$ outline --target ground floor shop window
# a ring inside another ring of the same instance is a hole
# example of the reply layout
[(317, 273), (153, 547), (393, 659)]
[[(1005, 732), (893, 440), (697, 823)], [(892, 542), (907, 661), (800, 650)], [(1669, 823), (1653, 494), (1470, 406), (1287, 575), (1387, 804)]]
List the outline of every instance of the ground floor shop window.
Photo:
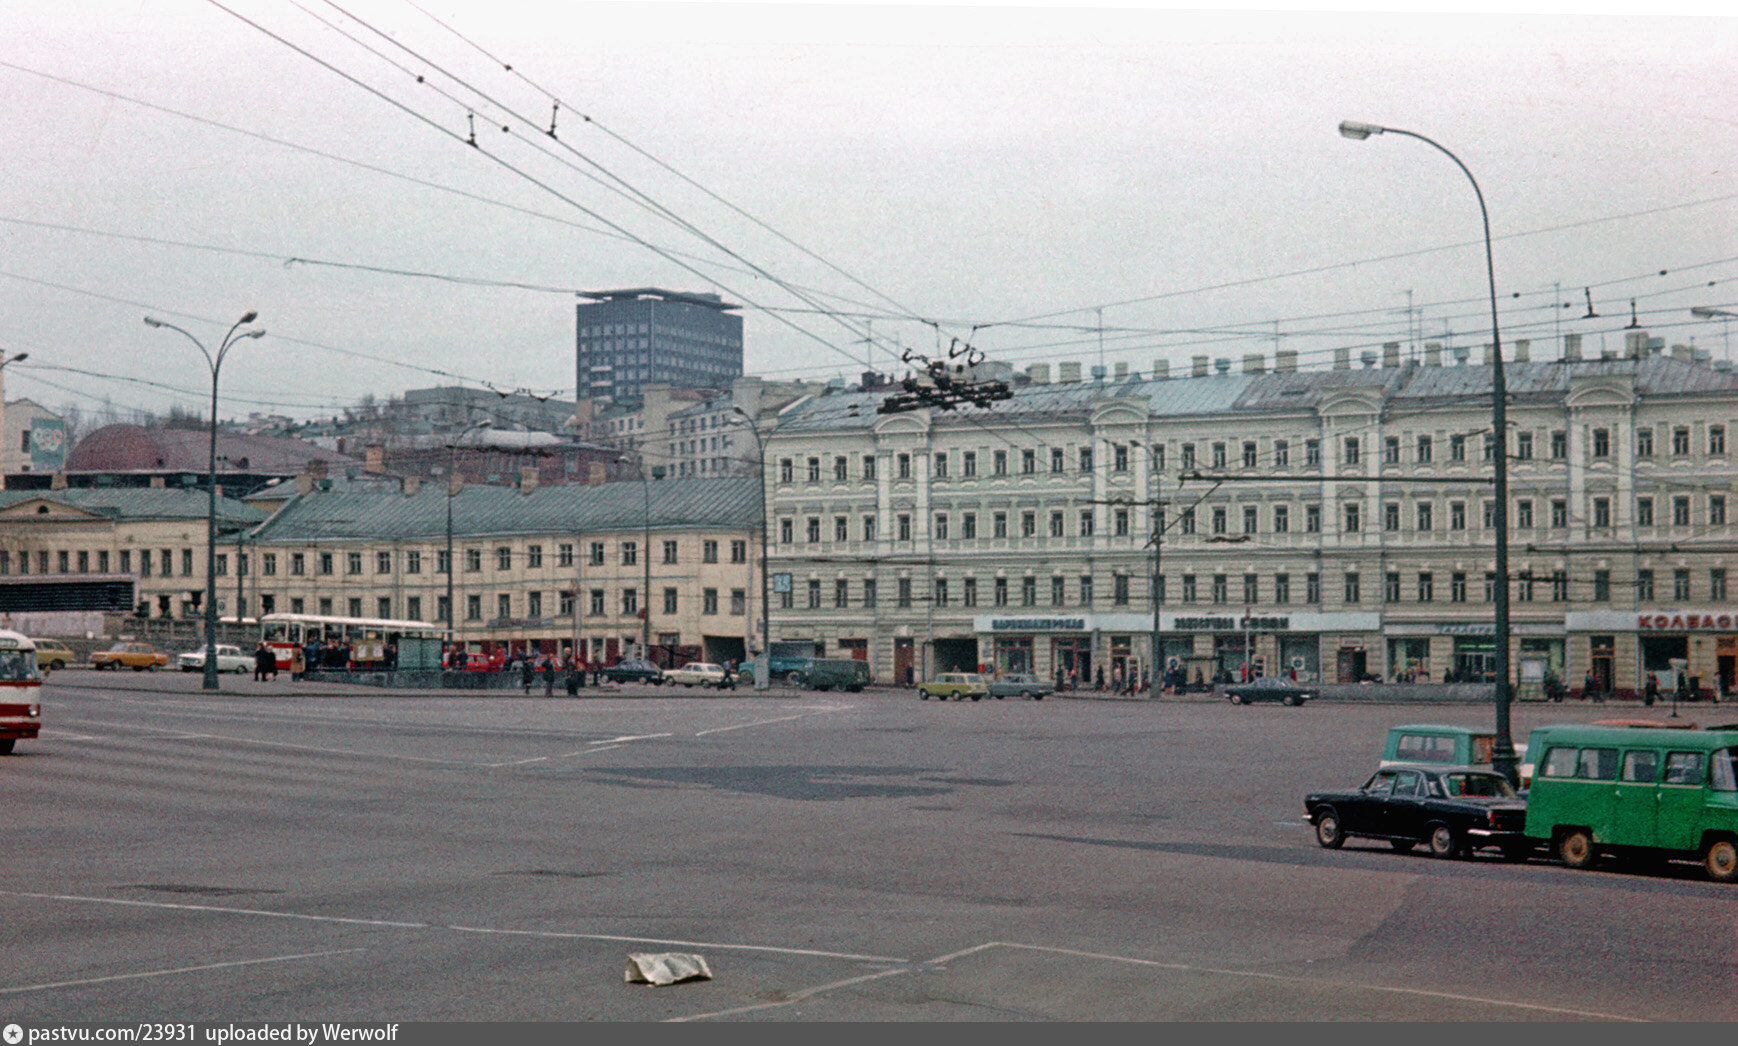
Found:
[(1494, 637), (1456, 637), (1454, 641), (1453, 662), (1450, 682), (1494, 682), (1496, 678), (1496, 646)]
[(1001, 637), (996, 640), (995, 666), (1000, 673), (1029, 673), (1033, 671), (1033, 641), (1031, 637)]
[(1421, 637), (1390, 639), (1388, 656), (1391, 678), (1396, 682), (1409, 683), (1430, 681), (1429, 638)]

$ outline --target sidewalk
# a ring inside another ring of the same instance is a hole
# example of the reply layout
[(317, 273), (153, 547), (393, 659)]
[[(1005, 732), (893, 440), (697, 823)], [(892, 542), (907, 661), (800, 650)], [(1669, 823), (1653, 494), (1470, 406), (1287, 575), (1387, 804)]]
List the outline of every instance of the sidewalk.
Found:
[[(668, 698), (810, 697), (813, 692), (777, 687), (757, 692), (751, 687), (726, 690), (671, 687), (661, 688), (607, 682), (585, 686), (570, 698), (559, 676), (553, 694), (545, 695), (541, 677), (525, 692), (517, 676), (506, 673), (486, 673), (489, 686), (441, 687), (376, 685), (355, 680), (292, 680), (287, 672), (269, 681), (255, 681), (251, 674), (228, 673), (220, 677), (218, 691), (205, 691), (203, 673), (169, 670), (147, 671), (99, 671), (85, 667), (74, 667), (44, 675), (44, 691), (50, 695), (57, 686), (88, 688), (115, 691), (185, 695), (220, 695), (251, 698), (335, 698), (340, 697), (568, 699), (603, 698), (670, 699)], [(380, 673), (355, 673), (377, 677)]]

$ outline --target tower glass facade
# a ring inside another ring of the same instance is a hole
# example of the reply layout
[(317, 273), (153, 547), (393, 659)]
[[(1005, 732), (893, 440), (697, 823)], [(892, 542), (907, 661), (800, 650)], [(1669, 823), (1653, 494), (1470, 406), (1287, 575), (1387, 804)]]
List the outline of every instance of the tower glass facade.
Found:
[(740, 308), (711, 293), (684, 293), (651, 288), (599, 292), (577, 306), (577, 396), (621, 404), (643, 400), (643, 387), (651, 382), (681, 387), (726, 388), (743, 373), (743, 319), (732, 310)]

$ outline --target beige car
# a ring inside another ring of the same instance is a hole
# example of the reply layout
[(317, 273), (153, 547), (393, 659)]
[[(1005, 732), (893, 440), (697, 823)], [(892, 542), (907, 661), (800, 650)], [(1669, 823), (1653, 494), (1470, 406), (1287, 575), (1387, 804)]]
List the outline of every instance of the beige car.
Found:
[(666, 670), (663, 675), (663, 684), (668, 685), (681, 685), (685, 687), (701, 686), (706, 687), (721, 687), (724, 677), (724, 670), (721, 665), (713, 663), (691, 662), (679, 668)]
[(39, 670), (60, 670), (75, 662), (77, 658), (75, 652), (63, 643), (50, 639), (33, 639), (36, 649), (36, 656)]
[(118, 669), (125, 667), (138, 671), (153, 670), (167, 666), (169, 660), (167, 654), (156, 651), (151, 645), (140, 642), (118, 642), (107, 650), (92, 652), (91, 663), (94, 669)]
[(927, 700), (932, 696), (944, 701), (948, 699), (963, 700), (968, 697), (974, 701), (982, 700), (990, 694), (988, 676), (976, 673), (942, 673), (933, 680), (919, 684), (917, 688), (921, 700)]

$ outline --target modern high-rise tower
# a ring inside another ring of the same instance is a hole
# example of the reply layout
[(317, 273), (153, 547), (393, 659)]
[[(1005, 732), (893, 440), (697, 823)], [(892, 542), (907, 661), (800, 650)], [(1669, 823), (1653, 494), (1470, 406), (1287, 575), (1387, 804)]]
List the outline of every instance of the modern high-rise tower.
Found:
[(621, 404), (643, 400), (643, 386), (653, 383), (683, 387), (726, 388), (743, 373), (743, 319), (732, 311), (741, 308), (712, 293), (680, 293), (654, 287), (582, 293), (577, 309), (577, 396)]

